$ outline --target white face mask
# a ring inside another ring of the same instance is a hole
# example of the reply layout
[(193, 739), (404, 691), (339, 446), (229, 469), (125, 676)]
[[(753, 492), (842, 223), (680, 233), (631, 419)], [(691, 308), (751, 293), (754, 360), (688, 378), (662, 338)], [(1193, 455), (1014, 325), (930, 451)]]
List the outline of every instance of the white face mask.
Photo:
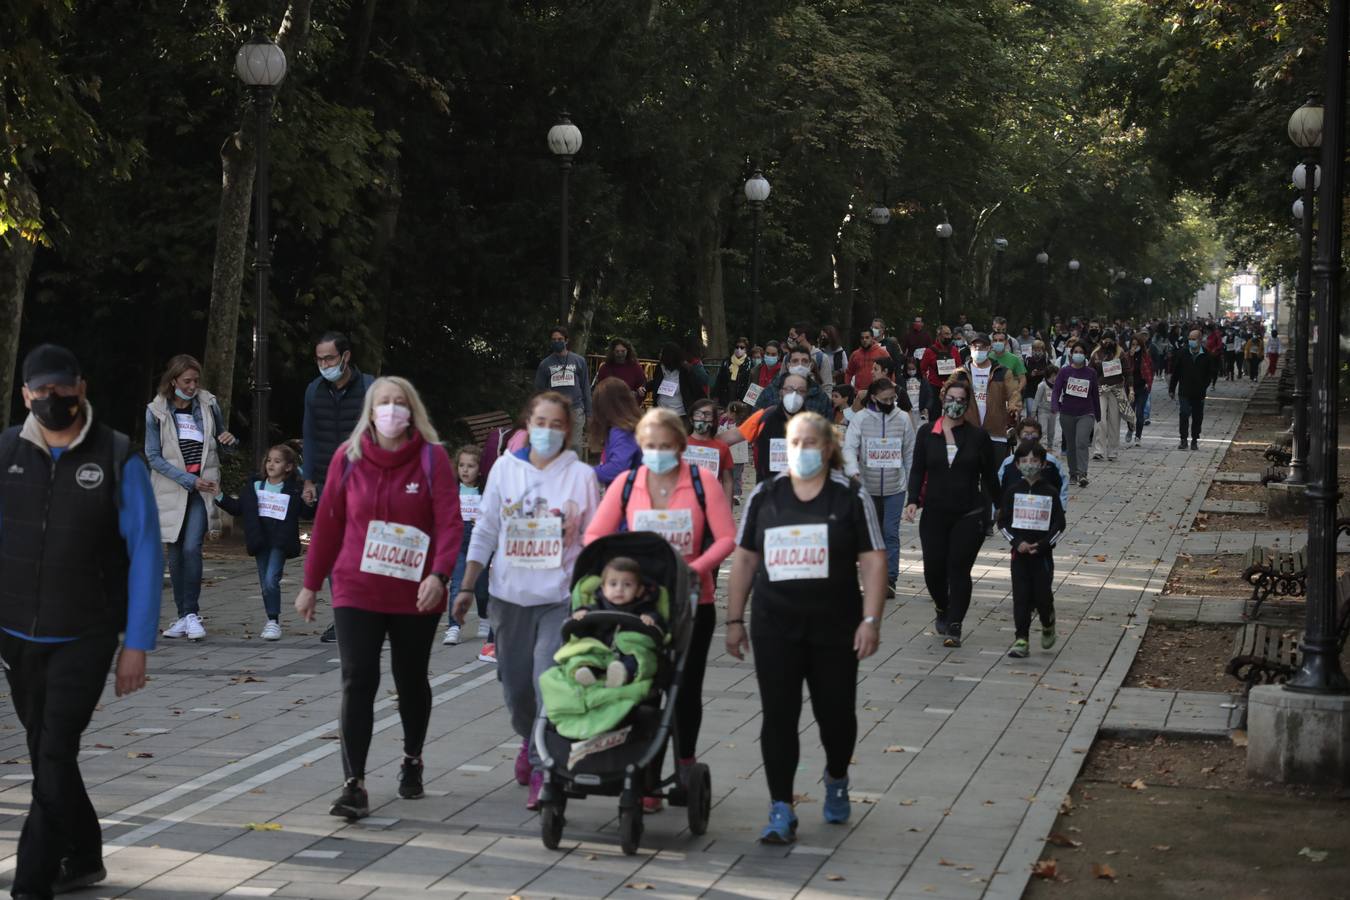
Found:
[(789, 374), (796, 375), (805, 378), (809, 376), (811, 371), (809, 366), (798, 365), (789, 367)]
[(977, 349), (973, 351), (974, 360), (978, 364), (983, 364), (987, 359), (990, 351), (983, 349)]
[(789, 415), (795, 414), (800, 411), (804, 403), (804, 399), (801, 394), (795, 393), (789, 393), (784, 396), (782, 401), (784, 409)]

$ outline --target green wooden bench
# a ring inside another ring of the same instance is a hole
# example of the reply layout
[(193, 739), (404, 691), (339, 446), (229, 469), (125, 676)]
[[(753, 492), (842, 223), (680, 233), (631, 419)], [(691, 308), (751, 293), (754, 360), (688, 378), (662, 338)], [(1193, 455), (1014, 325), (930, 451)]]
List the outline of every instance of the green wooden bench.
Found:
[(1261, 606), (1270, 595), (1294, 597), (1303, 596), (1306, 591), (1307, 562), (1305, 549), (1288, 552), (1257, 546), (1248, 552), (1242, 579), (1253, 586), (1252, 600), (1253, 606), (1250, 616), (1253, 620), (1258, 617)]
[[(1252, 685), (1284, 683), (1297, 672), (1300, 664), (1300, 647), (1302, 636), (1298, 631), (1256, 623), (1247, 623), (1235, 635), (1233, 655), (1226, 667), (1227, 673), (1243, 682), (1248, 691)], [(1350, 630), (1350, 572), (1338, 579), (1336, 587), (1338, 652), (1343, 649)]]

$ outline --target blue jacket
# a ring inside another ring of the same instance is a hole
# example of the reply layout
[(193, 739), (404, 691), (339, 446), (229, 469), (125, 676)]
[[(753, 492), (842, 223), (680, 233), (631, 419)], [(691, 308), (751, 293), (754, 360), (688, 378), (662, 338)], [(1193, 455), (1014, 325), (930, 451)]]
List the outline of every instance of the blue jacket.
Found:
[(215, 504), (242, 521), (247, 552), (255, 557), (276, 549), (284, 550), (288, 559), (300, 556), (299, 521), (302, 507), (312, 511), (312, 507), (305, 506), (302, 497), (302, 486), (298, 478), (292, 475), (282, 486), (282, 493), (290, 497), (285, 520), (259, 516), (257, 490), (263, 476), (254, 475), (241, 486), (238, 497), (221, 496), (216, 498)]
[[(828, 421), (832, 421), (834, 412), (830, 393), (823, 390), (815, 377), (811, 376), (808, 380), (808, 391), (803, 408), (824, 416)], [(755, 409), (766, 409), (778, 404), (783, 383), (788, 373), (785, 366), (763, 391), (755, 404)]]

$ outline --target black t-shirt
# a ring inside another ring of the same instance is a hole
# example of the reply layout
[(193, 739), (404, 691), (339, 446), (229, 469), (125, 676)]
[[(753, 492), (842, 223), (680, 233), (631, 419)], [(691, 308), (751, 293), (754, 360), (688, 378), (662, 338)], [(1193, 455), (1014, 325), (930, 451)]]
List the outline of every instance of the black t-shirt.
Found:
[(860, 486), (853, 485), (839, 470), (830, 474), (818, 495), (806, 503), (797, 498), (787, 473), (759, 483), (751, 497), (741, 520), (738, 545), (761, 556), (751, 589), (756, 611), (782, 615), (815, 617), (821, 629), (837, 626), (851, 632), (862, 618), (862, 600), (857, 561), (859, 553), (885, 549), (875, 505)]

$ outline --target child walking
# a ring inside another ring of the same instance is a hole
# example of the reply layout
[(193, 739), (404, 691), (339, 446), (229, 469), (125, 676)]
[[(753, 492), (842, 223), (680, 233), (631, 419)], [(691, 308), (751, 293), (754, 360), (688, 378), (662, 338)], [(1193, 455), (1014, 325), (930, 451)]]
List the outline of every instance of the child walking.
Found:
[[(732, 460), (731, 501), (733, 505), (740, 505), (743, 492), (745, 466), (749, 461), (749, 445), (743, 443), (729, 447)], [(741, 401), (731, 401), (720, 418), (718, 425), (718, 433), (728, 429), (738, 427), (748, 419), (751, 413), (751, 406)]]
[(1046, 368), (1046, 374), (1037, 387), (1034, 399), (1037, 420), (1041, 427), (1045, 447), (1054, 447), (1058, 417), (1051, 409), (1051, 393), (1060, 368), (1050, 363)]
[(1000, 531), (1012, 546), (1011, 576), (1013, 592), (1015, 640), (1007, 656), (1025, 659), (1029, 654), (1029, 632), (1033, 606), (1037, 612), (1042, 626), (1041, 647), (1050, 650), (1056, 642), (1055, 616), (1052, 587), (1053, 569), (1052, 549), (1065, 530), (1065, 515), (1059, 496), (1059, 488), (1043, 477), (1048, 457), (1044, 446), (1037, 442), (1023, 441), (1015, 452), (1015, 464), (1021, 476), (1003, 493), (998, 518)]
[(247, 552), (256, 559), (265, 613), (267, 621), (261, 632), (262, 640), (277, 641), (283, 636), (279, 620), (281, 597), (281, 580), (286, 560), (300, 556), (299, 521), (302, 509), (308, 508), (302, 498), (303, 485), (296, 474), (297, 458), (295, 450), (284, 443), (269, 448), (262, 478), (256, 476), (243, 486), (237, 497), (218, 496), (215, 504), (243, 523)]
[[(466, 568), (469, 544), (475, 523), (480, 516), (483, 490), (486, 478), (482, 470), (482, 451), (476, 445), (466, 445), (455, 451), (454, 460), (459, 481), (459, 503), (464, 526), (462, 544), (449, 585), (450, 597), (457, 596)], [(493, 639), (488, 618), (488, 598), (487, 579), (479, 578), (474, 591), (478, 616), (478, 637), (486, 640), (484, 653), (492, 647)], [(450, 613), (442, 645), (457, 645), (460, 641), (463, 622), (457, 622)], [(490, 660), (495, 662), (495, 650)]]

